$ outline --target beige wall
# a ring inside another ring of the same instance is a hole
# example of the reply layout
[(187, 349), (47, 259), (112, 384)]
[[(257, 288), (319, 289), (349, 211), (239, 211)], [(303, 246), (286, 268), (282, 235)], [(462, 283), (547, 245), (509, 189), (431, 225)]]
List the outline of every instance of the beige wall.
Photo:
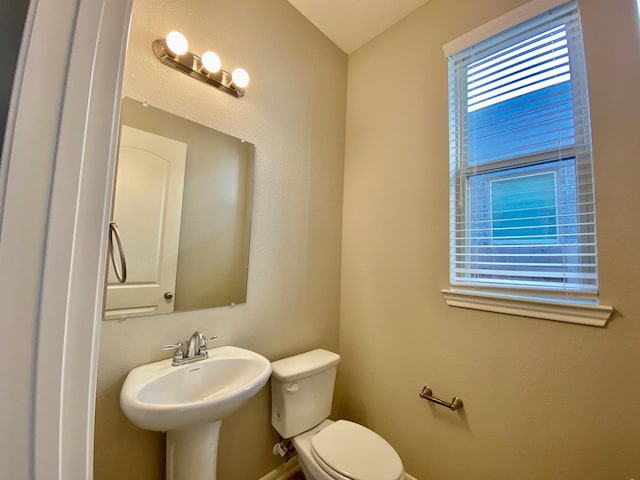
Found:
[[(639, 245), (640, 175), (640, 38), (635, 0), (581, 0), (591, 102), (596, 184), (601, 301), (616, 307), (616, 314), (605, 329), (447, 307), (439, 291), (448, 285), (448, 159), (447, 64), (441, 48), (444, 43), (524, 3), (524, 0), (430, 0), (427, 4), (349, 57), (345, 175), (340, 349), (343, 359), (339, 371), (341, 413), (379, 431), (398, 449), (408, 472), (422, 480), (466, 480), (527, 479), (589, 480), (639, 478), (640, 474), (640, 302), (638, 272)], [(418, 391), (428, 383), (440, 397), (462, 396), (466, 407), (458, 414), (418, 399)]]
[[(123, 322), (107, 321), (102, 323), (97, 394), (95, 449), (95, 480), (127, 479), (150, 480), (164, 478), (164, 436), (135, 428), (121, 413), (118, 394), (127, 373), (132, 367), (169, 356), (158, 348), (185, 337), (196, 329), (220, 336), (217, 345), (229, 344), (250, 348), (273, 360), (317, 346), (337, 350), (338, 338), (341, 228), (347, 57), (314, 28), (284, 0), (172, 0), (135, 0), (133, 19), (123, 94), (237, 137), (243, 137), (256, 145), (253, 215), (247, 304), (237, 307), (132, 319)], [(223, 480), (255, 480), (281, 463), (270, 451), (278, 436), (269, 424), (270, 393), (266, 387), (254, 400), (223, 423), (220, 441), (218, 479)], [(241, 65), (249, 71), (252, 80), (245, 97), (237, 100), (160, 64), (151, 52), (151, 42), (175, 28), (187, 35), (193, 51), (216, 50), (228, 70)]]

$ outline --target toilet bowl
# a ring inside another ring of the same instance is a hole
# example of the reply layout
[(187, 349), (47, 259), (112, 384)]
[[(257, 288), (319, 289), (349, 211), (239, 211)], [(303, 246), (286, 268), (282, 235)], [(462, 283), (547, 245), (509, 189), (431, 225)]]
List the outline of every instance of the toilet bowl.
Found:
[(283, 438), (290, 439), (298, 454), (299, 463), (307, 480), (400, 480), (404, 478), (404, 469), (400, 458), (391, 445), (378, 434), (359, 424), (345, 420), (332, 421), (327, 419), (331, 410), (334, 384), (339, 355), (325, 350), (315, 350), (280, 360), (272, 363), (272, 424)]

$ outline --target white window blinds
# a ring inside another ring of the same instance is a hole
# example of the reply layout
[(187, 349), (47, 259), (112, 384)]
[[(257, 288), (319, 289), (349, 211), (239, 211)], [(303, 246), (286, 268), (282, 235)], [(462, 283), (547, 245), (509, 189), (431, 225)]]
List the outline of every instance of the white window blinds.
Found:
[(595, 297), (598, 285), (595, 214), (587, 85), (579, 15), (576, 2), (572, 1), (535, 17), (449, 57), (450, 159), (450, 237), (451, 283), (455, 286), (495, 288), (501, 290), (536, 290), (578, 296)]

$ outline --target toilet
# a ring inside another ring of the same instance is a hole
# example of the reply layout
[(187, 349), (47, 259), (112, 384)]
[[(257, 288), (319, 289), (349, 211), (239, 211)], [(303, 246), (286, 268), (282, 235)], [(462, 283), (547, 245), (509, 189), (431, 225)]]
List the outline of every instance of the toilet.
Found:
[(327, 419), (331, 411), (336, 372), (340, 357), (337, 353), (318, 349), (273, 362), (271, 379), (272, 407), (271, 423), (282, 437), (291, 441), (297, 452), (299, 463), (307, 480), (404, 480), (404, 469), (400, 458), (391, 445), (378, 434), (356, 423), (344, 420), (332, 421)]

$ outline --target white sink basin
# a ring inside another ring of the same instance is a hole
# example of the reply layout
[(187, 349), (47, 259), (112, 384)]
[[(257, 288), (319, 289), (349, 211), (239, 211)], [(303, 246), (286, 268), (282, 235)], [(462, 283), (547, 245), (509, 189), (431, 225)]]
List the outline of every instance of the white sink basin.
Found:
[(189, 364), (178, 366), (171, 366), (171, 358), (135, 368), (128, 374), (121, 391), (121, 406), (126, 416), (138, 427), (149, 430), (164, 431), (185, 430), (222, 420), (235, 411), (262, 388), (270, 377), (272, 364), (264, 357), (251, 351), (231, 346), (209, 349), (209, 358)]

